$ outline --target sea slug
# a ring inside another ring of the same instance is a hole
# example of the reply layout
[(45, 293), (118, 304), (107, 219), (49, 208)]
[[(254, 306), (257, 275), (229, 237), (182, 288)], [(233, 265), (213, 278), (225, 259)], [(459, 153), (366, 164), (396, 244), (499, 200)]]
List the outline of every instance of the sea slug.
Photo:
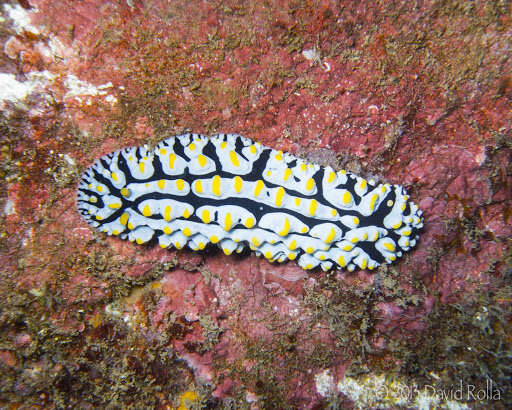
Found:
[(296, 260), (303, 269), (312, 269), (319, 266), (324, 270), (340, 267), (353, 271), (356, 267), (372, 270), (384, 262), (390, 263), (415, 246), (423, 222), (421, 210), (411, 202), (402, 185), (377, 184), (343, 170), (338, 171), (307, 162), (290, 154), (272, 149), (236, 134), (220, 134), (209, 137), (196, 134), (185, 134), (163, 140), (153, 149), (144, 146), (121, 149), (100, 158), (83, 175), (78, 188), (78, 210), (90, 225), (108, 234), (139, 243), (158, 242), (162, 248), (182, 248), (186, 245), (194, 250), (203, 250), (209, 243), (218, 244), (225, 254), (240, 253), (246, 246), (273, 262)]

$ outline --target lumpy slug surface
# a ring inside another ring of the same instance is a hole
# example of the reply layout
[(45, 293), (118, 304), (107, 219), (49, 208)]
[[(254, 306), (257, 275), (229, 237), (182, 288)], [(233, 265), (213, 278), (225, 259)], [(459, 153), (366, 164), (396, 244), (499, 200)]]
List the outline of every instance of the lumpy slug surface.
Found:
[(417, 206), (409, 200), (402, 185), (376, 184), (351, 173), (308, 163), (290, 154), (274, 150), (235, 134), (221, 134), (208, 137), (196, 134), (185, 134), (163, 140), (152, 150), (142, 147), (133, 147), (116, 151), (101, 158), (84, 173), (78, 188), (78, 210), (90, 225), (105, 233), (142, 244), (156, 239), (162, 248), (188, 246), (194, 250), (203, 250), (208, 243), (218, 244), (225, 253), (240, 252), (246, 246), (271, 261), (282, 262), (295, 259), (303, 269), (321, 268), (326, 271), (334, 267), (372, 269), (384, 262), (391, 262), (415, 246), (423, 220)]

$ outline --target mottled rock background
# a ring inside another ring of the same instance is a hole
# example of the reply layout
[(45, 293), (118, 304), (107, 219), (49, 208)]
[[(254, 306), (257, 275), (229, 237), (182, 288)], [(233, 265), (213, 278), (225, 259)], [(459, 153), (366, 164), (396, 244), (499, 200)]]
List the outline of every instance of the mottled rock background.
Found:
[[(75, 1), (25, 0), (0, 5), (0, 174), (2, 178), (0, 196), (0, 407), (5, 408), (338, 408), (393, 407), (510, 408), (512, 275), (512, 109), (512, 7), (510, 1), (207, 1)], [(221, 252), (170, 251), (127, 243), (93, 232), (75, 211), (75, 189), (81, 172), (96, 158), (120, 147), (155, 143), (165, 137), (190, 130), (199, 133), (234, 132), (315, 161), (403, 185), (425, 213), (425, 228), (417, 248), (398, 263), (370, 272), (305, 273), (294, 262), (279, 266), (253, 256), (227, 257)], [(460, 385), (463, 395), (453, 394)]]

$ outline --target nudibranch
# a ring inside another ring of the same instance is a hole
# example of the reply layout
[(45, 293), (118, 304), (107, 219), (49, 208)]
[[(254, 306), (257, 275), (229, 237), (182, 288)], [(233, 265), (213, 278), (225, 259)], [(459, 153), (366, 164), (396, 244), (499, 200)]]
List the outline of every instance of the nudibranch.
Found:
[(163, 140), (153, 150), (145, 146), (121, 149), (100, 158), (84, 173), (78, 187), (78, 210), (91, 226), (105, 233), (139, 243), (158, 242), (162, 248), (182, 248), (186, 246), (194, 250), (202, 250), (210, 243), (218, 245), (226, 254), (239, 253), (247, 246), (256, 253), (273, 262), (296, 260), (303, 269), (320, 268), (324, 270), (341, 267), (351, 271), (358, 268), (371, 270), (385, 262), (391, 263), (415, 246), (423, 221), (422, 214), (400, 185), (377, 184), (346, 171), (309, 163), (291, 154), (275, 150), (236, 134), (220, 134), (209, 137), (197, 134), (184, 134)]

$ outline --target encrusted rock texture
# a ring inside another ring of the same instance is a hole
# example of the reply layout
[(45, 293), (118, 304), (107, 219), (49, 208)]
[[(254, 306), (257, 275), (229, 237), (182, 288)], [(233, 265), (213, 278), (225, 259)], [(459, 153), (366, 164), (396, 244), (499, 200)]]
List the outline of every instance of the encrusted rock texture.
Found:
[[(450, 399), (461, 408), (510, 408), (512, 294), (512, 91), (512, 3), (505, 1), (427, 1), (423, 2), (325, 1), (75, 1), (26, 0), (1, 5), (0, 110), (0, 218), (0, 404), (1, 408), (333, 408), (449, 406), (442, 393), (460, 385), (486, 389), (492, 380), (494, 394)], [(220, 251), (172, 251), (120, 241), (92, 230), (76, 212), (76, 188), (81, 172), (99, 156), (125, 146), (149, 144), (185, 131), (203, 133), (234, 132), (310, 160), (404, 186), (423, 211), (426, 223), (417, 248), (396, 263), (371, 272), (306, 272), (293, 263), (274, 265), (253, 255), (226, 256)], [(345, 386), (349, 380), (362, 385), (377, 374), (418, 389), (410, 398), (370, 391), (364, 399)]]

